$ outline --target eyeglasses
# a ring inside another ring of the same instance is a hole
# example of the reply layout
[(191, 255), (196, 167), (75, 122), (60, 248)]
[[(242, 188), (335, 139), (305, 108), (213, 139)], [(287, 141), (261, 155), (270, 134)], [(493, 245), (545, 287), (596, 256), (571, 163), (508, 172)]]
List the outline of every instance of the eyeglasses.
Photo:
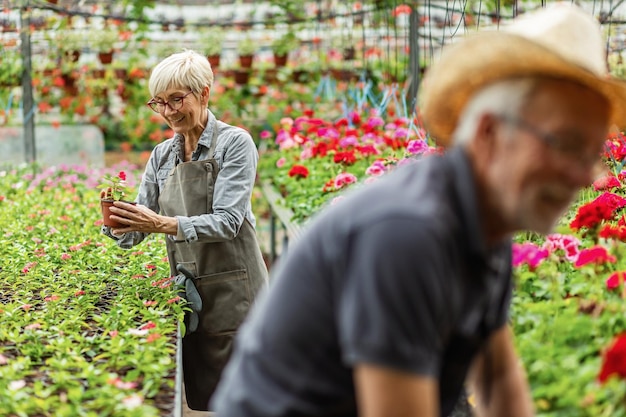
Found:
[(183, 107), (184, 102), (184, 98), (190, 94), (194, 91), (190, 91), (185, 94), (181, 96), (169, 98), (171, 99), (167, 101), (155, 100), (153, 97), (150, 101), (146, 103), (154, 112), (159, 113), (164, 113), (167, 105), (172, 111), (176, 111)]
[(499, 115), (496, 117), (500, 120), (526, 132), (539, 139), (552, 150), (570, 161), (586, 167), (592, 167), (598, 164), (601, 160), (601, 149), (598, 149), (598, 152), (593, 154), (588, 152), (584, 152), (584, 148), (579, 141), (572, 138), (564, 139), (548, 132), (544, 132), (522, 119), (504, 115)]

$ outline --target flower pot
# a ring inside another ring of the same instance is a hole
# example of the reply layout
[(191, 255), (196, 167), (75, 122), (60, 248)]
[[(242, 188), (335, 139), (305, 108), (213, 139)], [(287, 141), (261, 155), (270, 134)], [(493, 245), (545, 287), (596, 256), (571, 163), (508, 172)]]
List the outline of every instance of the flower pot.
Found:
[(279, 55), (275, 53), (274, 54), (274, 59), (275, 67), (282, 67), (286, 66), (288, 58), (288, 54)]
[(221, 55), (219, 54), (214, 54), (216, 55), (211, 55), (207, 56), (207, 58), (212, 68), (213, 67), (219, 67), (221, 58)]
[(103, 64), (109, 64), (112, 62), (113, 58), (113, 51), (108, 51), (110, 52), (99, 52), (98, 55), (99, 61)]
[(353, 47), (346, 47), (343, 51), (343, 59), (346, 60), (351, 61), (349, 60), (354, 60), (356, 55), (356, 49)]
[(244, 85), (248, 83), (250, 76), (250, 72), (251, 71), (243, 69), (245, 70), (236, 70), (234, 74), (235, 82), (236, 84), (240, 85)]
[(239, 55), (239, 62), (241, 67), (244, 68), (251, 68), (252, 66), (254, 55)]
[[(110, 227), (115, 228), (124, 227), (125, 225), (111, 219), (110, 217), (112, 213), (110, 212), (110, 208), (113, 204), (114, 200), (108, 199), (102, 199), (101, 202), (101, 208), (103, 219), (103, 224)], [(124, 201), (124, 202), (135, 205), (135, 202)]]

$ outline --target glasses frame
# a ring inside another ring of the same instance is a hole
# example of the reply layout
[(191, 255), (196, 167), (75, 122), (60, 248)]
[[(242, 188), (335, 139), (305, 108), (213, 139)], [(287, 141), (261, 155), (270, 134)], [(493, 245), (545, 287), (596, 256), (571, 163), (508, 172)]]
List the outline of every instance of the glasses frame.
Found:
[[(178, 97), (170, 98), (170, 100), (165, 101), (159, 101), (154, 98), (150, 99), (146, 104), (150, 109), (156, 113), (161, 114), (165, 113), (166, 107), (169, 107), (173, 111), (177, 111), (182, 108), (184, 104), (184, 100), (188, 95), (193, 93), (193, 91), (190, 91), (183, 95), (184, 96)], [(177, 100), (180, 99), (180, 103), (176, 109), (169, 103), (173, 100)], [(160, 111), (157, 106), (163, 105), (163, 109)]]
[(586, 167), (595, 167), (601, 160), (601, 150), (599, 150), (597, 156), (584, 155), (580, 152), (578, 152), (571, 147), (564, 146), (556, 135), (541, 130), (524, 120), (516, 117), (504, 115), (496, 115), (496, 118), (503, 122), (511, 125), (532, 135), (546, 145), (553, 151), (574, 162), (579, 163)]

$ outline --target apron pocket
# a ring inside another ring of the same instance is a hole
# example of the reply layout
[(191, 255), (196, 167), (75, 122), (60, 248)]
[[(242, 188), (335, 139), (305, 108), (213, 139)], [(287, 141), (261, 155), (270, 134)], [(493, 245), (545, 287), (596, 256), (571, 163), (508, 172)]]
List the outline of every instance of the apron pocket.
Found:
[(236, 331), (245, 318), (249, 310), (251, 303), (249, 280), (246, 269), (238, 270), (205, 275), (196, 279), (196, 285), (203, 302), (199, 326), (199, 330), (211, 334), (215, 334)]

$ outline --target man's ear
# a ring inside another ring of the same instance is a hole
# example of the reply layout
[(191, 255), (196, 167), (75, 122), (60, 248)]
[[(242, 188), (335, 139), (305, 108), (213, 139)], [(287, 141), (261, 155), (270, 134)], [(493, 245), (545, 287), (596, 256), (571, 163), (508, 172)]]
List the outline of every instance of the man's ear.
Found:
[(481, 171), (489, 166), (502, 142), (498, 137), (501, 133), (501, 124), (496, 116), (492, 114), (486, 113), (479, 117), (473, 136), (467, 145), (468, 151), (472, 154), (472, 158), (475, 162), (476, 168)]
[(475, 133), (475, 141), (480, 144), (480, 146), (483, 151), (492, 150), (494, 146), (497, 146), (497, 140), (498, 130), (501, 125), (498, 119), (494, 114), (486, 113), (480, 116)]

